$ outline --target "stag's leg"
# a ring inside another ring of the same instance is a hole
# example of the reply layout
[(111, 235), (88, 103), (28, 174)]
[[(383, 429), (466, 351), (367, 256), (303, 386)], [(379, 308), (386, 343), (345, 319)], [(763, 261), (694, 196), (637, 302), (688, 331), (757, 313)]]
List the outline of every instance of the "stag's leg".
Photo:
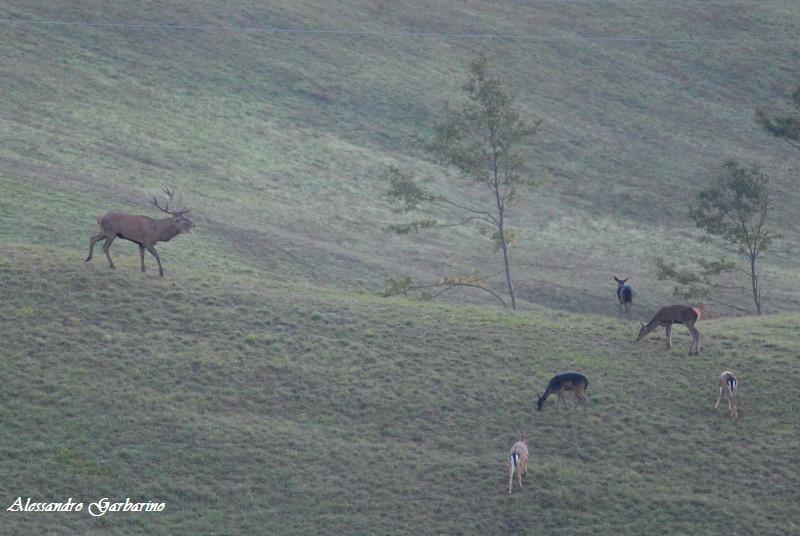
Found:
[(670, 349), (672, 348), (672, 324), (666, 324), (665, 328), (666, 334), (666, 338), (667, 348)]
[(152, 244), (145, 247), (156, 259), (159, 267), (159, 275), (163, 278), (164, 274), (159, 255)]
[(143, 245), (139, 244), (140, 257), (141, 263), (141, 270), (144, 274), (145, 270), (144, 255), (145, 249)]
[(90, 248), (89, 253), (85, 261), (86, 262), (90, 261), (92, 257), (93, 253), (93, 248), (96, 243), (106, 237), (105, 236), (102, 232), (101, 232), (96, 235), (95, 235), (90, 238)]
[(632, 303), (629, 302), (628, 305), (628, 320), (631, 321), (632, 321)]
[(510, 460), (509, 465), (509, 484), (508, 493), (510, 494), (512, 491), (513, 478), (514, 470), (514, 464)]
[(107, 236), (105, 242), (103, 246), (103, 250), (108, 260), (110, 268), (114, 269), (115, 266), (110, 255), (109, 249), (116, 237), (116, 234), (109, 237)]
[(715, 409), (719, 407), (719, 404), (723, 395), (723, 388), (721, 387), (719, 387), (719, 393), (718, 398), (715, 405)]
[(623, 304), (621, 301), (619, 304), (618, 318), (621, 319), (623, 316)]

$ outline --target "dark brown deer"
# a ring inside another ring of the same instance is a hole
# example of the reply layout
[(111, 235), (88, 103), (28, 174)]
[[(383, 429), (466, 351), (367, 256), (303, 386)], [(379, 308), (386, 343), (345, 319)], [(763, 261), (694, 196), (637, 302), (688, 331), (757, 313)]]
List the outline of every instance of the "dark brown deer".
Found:
[(683, 305), (670, 305), (660, 309), (647, 325), (640, 322), (641, 329), (635, 342), (642, 340), (648, 334), (660, 326), (664, 326), (666, 331), (667, 348), (672, 348), (672, 324), (684, 324), (692, 335), (692, 343), (689, 351), (689, 355), (699, 355), (700, 334), (694, 324), (700, 319), (701, 313), (699, 309)]
[(543, 395), (539, 396), (537, 402), (537, 410), (541, 411), (544, 403), (548, 397), (552, 394), (558, 395), (558, 399), (567, 407), (566, 401), (564, 395), (564, 391), (573, 391), (578, 399), (585, 403), (586, 401), (585, 391), (588, 387), (589, 383), (587, 378), (582, 374), (578, 372), (566, 372), (555, 375), (550, 381)]
[(175, 210), (174, 192), (170, 188), (162, 187), (167, 196), (166, 206), (162, 207), (158, 202), (157, 197), (153, 194), (150, 201), (155, 207), (171, 216), (167, 218), (157, 220), (147, 216), (135, 215), (113, 211), (105, 214), (97, 219), (100, 228), (99, 232), (90, 238), (90, 250), (86, 262), (91, 260), (95, 243), (105, 238), (103, 249), (111, 268), (115, 268), (109, 252), (110, 246), (117, 237), (133, 242), (139, 245), (141, 263), (141, 271), (145, 273), (144, 254), (145, 249), (155, 257), (158, 263), (160, 277), (164, 276), (163, 270), (158, 252), (153, 248), (156, 243), (169, 241), (177, 235), (183, 233), (192, 233), (195, 224), (184, 215), (191, 209)]
[(630, 320), (632, 320), (632, 309), (634, 293), (631, 286), (625, 284), (630, 278), (620, 279), (614, 276), (614, 280), (618, 283), (617, 291), (616, 291), (619, 304), (619, 317), (622, 318), (623, 314), (623, 309), (624, 307), (626, 317)]

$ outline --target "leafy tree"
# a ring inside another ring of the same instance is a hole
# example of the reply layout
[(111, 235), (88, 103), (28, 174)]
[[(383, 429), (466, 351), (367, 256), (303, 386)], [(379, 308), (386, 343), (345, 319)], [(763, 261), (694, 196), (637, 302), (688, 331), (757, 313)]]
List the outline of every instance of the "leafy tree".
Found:
[[(456, 109), (446, 105), (439, 119), (434, 122), (432, 137), (422, 145), (438, 163), (456, 168), (466, 187), (490, 192), (492, 201), (490, 206), (477, 206), (455, 202), (445, 196), (433, 194), (422, 189), (411, 175), (392, 167), (388, 172), (390, 183), (389, 198), (404, 205), (406, 211), (415, 210), (425, 203), (442, 208), (454, 209), (464, 215), (462, 220), (449, 226), (479, 223), (490, 227), (496, 251), (502, 253), (506, 283), (512, 308), (516, 309), (516, 298), (512, 278), (510, 248), (514, 235), (507, 222), (509, 209), (515, 205), (518, 187), (536, 184), (525, 173), (522, 151), (526, 142), (537, 130), (539, 122), (529, 123), (521, 115), (516, 106), (517, 95), (507, 82), (491, 74), (487, 57), (483, 53), (469, 66), (469, 78), (463, 88), (467, 99)], [(389, 227), (395, 232), (404, 233), (435, 227), (447, 226), (429, 219)]]
[(757, 265), (758, 258), (779, 235), (767, 229), (766, 223), (772, 204), (768, 186), (769, 177), (756, 166), (746, 167), (735, 160), (731, 159), (725, 161), (720, 172), (713, 180), (710, 186), (698, 194), (696, 204), (690, 208), (690, 216), (697, 226), (709, 233), (736, 247), (738, 252), (746, 257), (749, 262), (749, 273), (754, 303), (758, 314), (762, 314), (762, 290)]
[(684, 300), (696, 300), (702, 302), (710, 302), (748, 313), (748, 310), (731, 303), (722, 302), (717, 295), (720, 290), (741, 289), (743, 287), (732, 287), (721, 283), (719, 279), (736, 269), (736, 263), (727, 259), (709, 260), (701, 258), (696, 260), (697, 267), (691, 266), (686, 263), (679, 263), (658, 257), (655, 261), (658, 280), (670, 280), (674, 282), (673, 295)]
[[(766, 131), (775, 136), (782, 139), (795, 146), (800, 148), (800, 115), (791, 115), (771, 117), (763, 110), (760, 109), (756, 111), (756, 120)], [(792, 93), (792, 101), (794, 106), (800, 111), (800, 86)]]

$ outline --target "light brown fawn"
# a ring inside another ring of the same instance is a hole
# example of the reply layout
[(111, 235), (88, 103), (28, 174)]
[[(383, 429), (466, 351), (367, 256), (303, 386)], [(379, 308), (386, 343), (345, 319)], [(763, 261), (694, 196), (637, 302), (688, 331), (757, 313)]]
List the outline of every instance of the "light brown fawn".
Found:
[(720, 401), (723, 395), (725, 396), (728, 402), (730, 415), (735, 419), (738, 419), (738, 411), (736, 395), (738, 380), (731, 371), (724, 371), (719, 378), (719, 394), (714, 408), (719, 408)]
[(172, 217), (156, 220), (150, 217), (111, 211), (96, 219), (100, 227), (99, 232), (90, 238), (90, 250), (85, 262), (91, 261), (95, 242), (105, 239), (103, 250), (111, 268), (115, 268), (109, 252), (110, 246), (117, 237), (134, 242), (139, 245), (141, 264), (141, 271), (145, 273), (144, 254), (145, 249), (155, 257), (158, 263), (160, 277), (164, 274), (159, 255), (154, 247), (155, 243), (168, 241), (177, 235), (183, 233), (192, 233), (195, 224), (184, 215), (191, 209), (177, 210), (172, 210), (169, 205), (174, 203), (174, 191), (164, 186), (163, 191), (168, 195), (166, 207), (161, 207), (156, 196), (152, 195), (151, 202), (155, 207)]
[(689, 355), (695, 355), (699, 354), (700, 337), (699, 331), (693, 326), (700, 318), (701, 314), (699, 309), (683, 305), (670, 305), (660, 309), (647, 325), (640, 322), (641, 329), (635, 342), (639, 342), (648, 334), (660, 326), (665, 326), (667, 347), (672, 349), (672, 324), (684, 324), (692, 335), (692, 343), (689, 351)]
[(527, 475), (528, 456), (529, 456), (524, 434), (521, 434), (519, 439), (512, 447), (509, 454), (508, 464), (509, 472), (509, 484), (508, 489), (509, 495), (512, 491), (513, 476), (515, 471), (517, 472), (519, 487), (522, 488), (522, 476)]

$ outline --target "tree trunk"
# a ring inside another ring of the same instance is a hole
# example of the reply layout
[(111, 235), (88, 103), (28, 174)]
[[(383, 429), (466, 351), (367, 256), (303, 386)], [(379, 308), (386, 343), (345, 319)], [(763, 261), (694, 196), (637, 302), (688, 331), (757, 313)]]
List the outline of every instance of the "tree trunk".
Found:
[(503, 254), (504, 266), (508, 290), (511, 300), (512, 309), (516, 310), (516, 304), (515, 293), (512, 281), (508, 245), (505, 239), (504, 228), (504, 216), (502, 212), (500, 214), (500, 222), (498, 226), (501, 243), (501, 247)]
[(756, 256), (751, 253), (750, 255), (751, 277), (751, 282), (754, 301), (756, 308), (757, 313), (759, 316), (762, 315), (761, 303), (760, 288), (759, 290), (758, 276), (756, 270)]

